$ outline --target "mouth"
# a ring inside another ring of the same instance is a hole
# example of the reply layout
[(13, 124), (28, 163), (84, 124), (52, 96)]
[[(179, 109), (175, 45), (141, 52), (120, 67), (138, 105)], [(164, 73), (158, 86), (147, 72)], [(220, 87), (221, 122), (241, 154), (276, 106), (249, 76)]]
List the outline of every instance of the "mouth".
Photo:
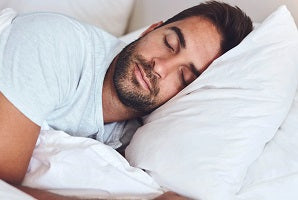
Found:
[(150, 92), (151, 92), (151, 84), (149, 79), (147, 78), (145, 73), (141, 66), (140, 66), (136, 63), (135, 67), (135, 71), (134, 72), (137, 80), (142, 87), (146, 90)]

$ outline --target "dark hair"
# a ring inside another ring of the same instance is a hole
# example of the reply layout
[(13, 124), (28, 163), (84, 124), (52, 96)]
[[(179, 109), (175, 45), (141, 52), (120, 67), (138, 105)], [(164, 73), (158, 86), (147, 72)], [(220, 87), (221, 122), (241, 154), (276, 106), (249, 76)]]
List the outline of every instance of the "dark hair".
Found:
[(221, 46), (221, 50), (223, 54), (237, 45), (252, 31), (253, 27), (251, 19), (239, 8), (236, 6), (234, 7), (226, 3), (214, 1), (208, 1), (187, 9), (179, 13), (166, 21), (162, 26), (176, 21), (182, 20), (189, 17), (195, 16), (199, 16), (204, 18), (210, 21), (218, 30), (222, 37)]

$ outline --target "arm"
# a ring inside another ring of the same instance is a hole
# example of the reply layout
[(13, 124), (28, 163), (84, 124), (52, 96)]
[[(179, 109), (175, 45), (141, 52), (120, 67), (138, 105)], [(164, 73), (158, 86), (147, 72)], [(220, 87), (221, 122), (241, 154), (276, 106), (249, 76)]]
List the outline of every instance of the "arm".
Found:
[(154, 200), (187, 200), (188, 198), (181, 196), (175, 193), (170, 191), (171, 192), (166, 192), (163, 194), (155, 198)]
[(31, 156), (33, 151), (40, 131), (40, 127), (31, 121), (9, 102), (9, 101), (0, 91), (0, 158), (0, 179), (4, 179), (3, 180), (13, 184), (20, 184), (24, 177), (28, 167)]

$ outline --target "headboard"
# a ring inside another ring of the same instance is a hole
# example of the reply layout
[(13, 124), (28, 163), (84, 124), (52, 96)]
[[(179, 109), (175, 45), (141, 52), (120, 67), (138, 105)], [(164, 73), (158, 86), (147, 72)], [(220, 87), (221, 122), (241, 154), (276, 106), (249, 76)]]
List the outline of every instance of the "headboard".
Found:
[[(184, 9), (197, 4), (205, 0), (149, 0), (136, 0), (134, 10), (131, 17), (130, 23), (128, 27), (128, 32), (132, 31), (161, 20), (165, 20), (175, 14)], [(236, 5), (246, 12), (250, 16), (254, 22), (260, 22), (273, 11), (279, 6), (285, 4), (291, 12), (294, 17), (297, 25), (298, 23), (298, 0), (225, 0), (222, 2), (226, 2), (232, 5)]]

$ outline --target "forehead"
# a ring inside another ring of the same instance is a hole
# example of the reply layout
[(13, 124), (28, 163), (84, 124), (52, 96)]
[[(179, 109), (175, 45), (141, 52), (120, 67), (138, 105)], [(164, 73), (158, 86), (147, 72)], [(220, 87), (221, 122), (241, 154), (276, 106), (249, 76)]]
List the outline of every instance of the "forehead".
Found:
[(215, 25), (209, 20), (203, 17), (196, 16), (192, 17), (191, 17), (171, 23), (165, 26), (167, 27), (172, 26), (176, 26), (180, 28), (183, 32), (186, 37), (190, 37), (190, 41), (188, 42), (192, 42), (198, 40), (204, 41), (205, 39), (205, 42), (213, 43), (217, 44), (221, 39), (221, 35)]

